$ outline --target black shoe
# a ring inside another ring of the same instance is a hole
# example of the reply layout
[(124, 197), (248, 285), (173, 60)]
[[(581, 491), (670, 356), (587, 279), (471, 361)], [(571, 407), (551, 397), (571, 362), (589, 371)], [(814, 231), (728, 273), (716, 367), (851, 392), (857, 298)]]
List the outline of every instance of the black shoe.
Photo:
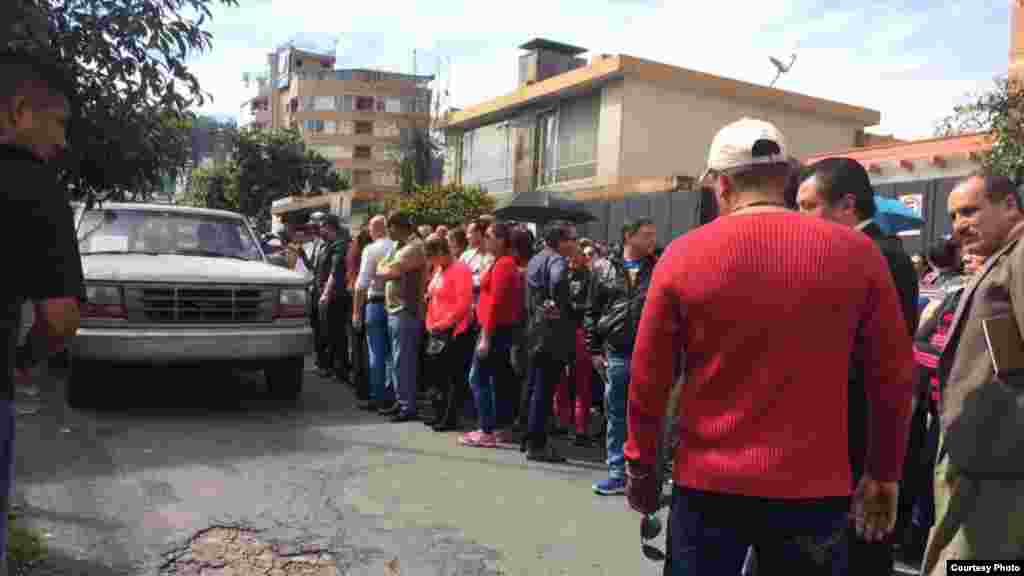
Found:
[(590, 437), (585, 434), (575, 434), (572, 439), (573, 445), (579, 447), (588, 447), (592, 445)]
[(526, 458), (529, 461), (548, 463), (563, 463), (567, 460), (558, 453), (550, 445), (542, 449), (536, 449), (532, 448), (527, 451)]
[(434, 427), (440, 424), (440, 420), (439, 420), (435, 418), (434, 419), (424, 420), (422, 421), (424, 425), (430, 427)]
[(333, 375), (333, 371), (332, 371), (328, 369), (322, 368), (318, 370), (317, 374), (322, 378), (331, 378)]
[(374, 412), (378, 411), (379, 408), (374, 401), (366, 401), (359, 404), (359, 409), (365, 411)]
[(444, 432), (457, 431), (461, 428), (458, 424), (446, 423), (442, 423), (431, 426), (435, 432)]
[(391, 417), (391, 423), (399, 423), (410, 422), (419, 420), (418, 415), (413, 413), (401, 414), (403, 413), (398, 413)]
[(382, 408), (377, 412), (383, 416), (391, 416), (397, 414), (401, 408), (399, 404), (396, 403), (391, 406), (386, 408)]

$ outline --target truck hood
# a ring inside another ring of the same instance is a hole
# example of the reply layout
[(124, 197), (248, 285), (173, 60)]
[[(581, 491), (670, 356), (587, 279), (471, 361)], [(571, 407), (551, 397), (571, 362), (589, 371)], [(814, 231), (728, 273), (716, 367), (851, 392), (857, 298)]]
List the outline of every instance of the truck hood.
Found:
[(301, 286), (307, 283), (312, 277), (287, 269), (258, 261), (244, 261), (234, 259), (165, 254), (157, 255), (135, 254), (98, 254), (81, 256), (86, 281), (101, 282), (215, 283), (224, 284), (288, 285)]

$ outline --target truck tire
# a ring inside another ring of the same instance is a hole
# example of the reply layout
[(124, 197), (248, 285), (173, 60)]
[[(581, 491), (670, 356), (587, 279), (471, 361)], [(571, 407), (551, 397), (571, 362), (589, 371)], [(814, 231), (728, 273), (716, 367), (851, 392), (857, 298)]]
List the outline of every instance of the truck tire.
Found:
[(272, 397), (290, 404), (296, 403), (301, 395), (304, 375), (304, 358), (300, 357), (281, 360), (265, 368), (265, 374), (269, 391)]

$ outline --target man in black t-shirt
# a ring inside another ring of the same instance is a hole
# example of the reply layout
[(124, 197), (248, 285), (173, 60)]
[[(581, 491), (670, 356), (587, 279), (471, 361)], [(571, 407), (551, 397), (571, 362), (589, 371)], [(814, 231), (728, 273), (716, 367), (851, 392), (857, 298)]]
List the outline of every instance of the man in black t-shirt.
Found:
[[(65, 127), (69, 112), (68, 96), (70, 85), (59, 75), (57, 67), (34, 57), (3, 51), (0, 55), (0, 174), (4, 175), (0, 189), (0, 231), (7, 246), (20, 246), (11, 255), (8, 277), (0, 285), (0, 332), (6, 340), (0, 396), (0, 575), (6, 574), (6, 554), (7, 512), (13, 480), (14, 417), (13, 408), (15, 370), (26, 371), (64, 348), (77, 329), (79, 321), (79, 301), (84, 298), (83, 275), (67, 191), (59, 186), (55, 172), (50, 164), (65, 147)], [(35, 308), (35, 322), (23, 346), (17, 347), (24, 301), (33, 301)]]

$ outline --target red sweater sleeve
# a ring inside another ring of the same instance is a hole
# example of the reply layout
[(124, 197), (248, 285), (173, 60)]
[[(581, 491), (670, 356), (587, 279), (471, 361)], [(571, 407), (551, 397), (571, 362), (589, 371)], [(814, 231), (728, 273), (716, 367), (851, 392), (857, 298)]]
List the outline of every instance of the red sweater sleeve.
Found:
[(672, 280), (674, 275), (672, 254), (666, 254), (655, 267), (639, 324), (631, 360), (631, 377), (628, 392), (627, 424), (628, 436), (624, 451), (628, 460), (654, 465), (670, 392), (677, 373), (686, 367), (679, 365), (683, 344), (684, 311), (677, 289)]
[(469, 268), (460, 262), (453, 264), (453, 279), (455, 282), (455, 298), (453, 314), (458, 333), (462, 333), (465, 329), (464, 324), (467, 324), (468, 317), (473, 301), (473, 289), (472, 274)]
[(888, 482), (899, 480), (902, 472), (912, 407), (914, 363), (913, 356), (913, 344), (904, 324), (899, 295), (882, 254), (876, 248), (868, 252), (863, 269), (868, 273), (871, 284), (861, 317), (856, 358), (862, 358), (865, 391), (869, 407), (867, 472), (876, 480)]
[(513, 258), (505, 256), (498, 259), (491, 269), (490, 287), (491, 297), (485, 300), (481, 298), (481, 303), (486, 309), (479, 314), (482, 328), (489, 333), (493, 333), (498, 324), (510, 323), (510, 315), (520, 296), (518, 288), (519, 284), (519, 271)]

